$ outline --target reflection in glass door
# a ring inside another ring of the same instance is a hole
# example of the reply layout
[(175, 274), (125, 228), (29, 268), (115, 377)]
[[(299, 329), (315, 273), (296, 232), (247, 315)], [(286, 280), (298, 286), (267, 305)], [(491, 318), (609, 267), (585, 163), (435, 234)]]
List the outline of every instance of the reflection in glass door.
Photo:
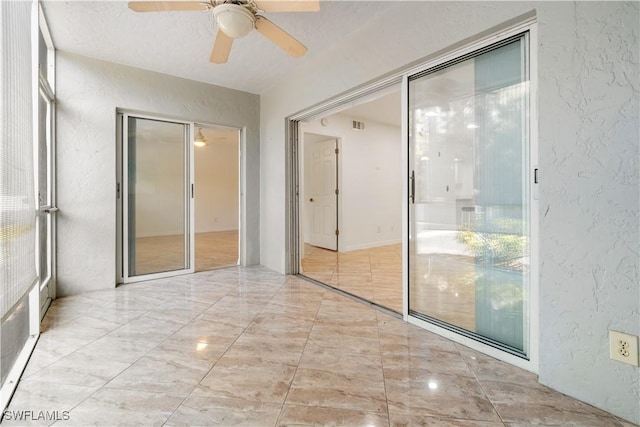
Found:
[(528, 353), (529, 232), (529, 216), (528, 65), (526, 36), (522, 35), (442, 65), (409, 77), (410, 172), (411, 176), (410, 225), (409, 314), (416, 317), (526, 358)]
[(190, 168), (192, 152), (190, 141), (192, 130), (190, 124), (130, 116), (125, 114), (120, 124), (123, 132), (122, 156), (122, 234), (121, 238), (122, 256), (122, 281), (126, 282), (155, 277), (160, 277), (183, 272), (193, 272), (192, 225), (192, 181)]

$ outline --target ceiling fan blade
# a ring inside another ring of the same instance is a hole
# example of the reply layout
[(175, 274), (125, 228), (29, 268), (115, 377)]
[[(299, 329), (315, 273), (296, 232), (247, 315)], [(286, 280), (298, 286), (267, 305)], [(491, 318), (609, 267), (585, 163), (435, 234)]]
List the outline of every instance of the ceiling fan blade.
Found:
[(152, 12), (175, 11), (203, 11), (208, 9), (211, 7), (209, 2), (187, 1), (130, 1), (127, 7), (136, 12)]
[(253, 0), (257, 7), (265, 12), (316, 12), (320, 10), (320, 5), (319, 0)]
[(290, 55), (294, 57), (299, 57), (305, 54), (307, 50), (305, 46), (286, 32), (269, 20), (261, 16), (257, 16), (255, 24), (257, 31), (265, 37), (284, 50)]
[(229, 37), (222, 30), (218, 30), (210, 58), (210, 62), (218, 64), (226, 63), (228, 59), (229, 55), (233, 42), (233, 38)]

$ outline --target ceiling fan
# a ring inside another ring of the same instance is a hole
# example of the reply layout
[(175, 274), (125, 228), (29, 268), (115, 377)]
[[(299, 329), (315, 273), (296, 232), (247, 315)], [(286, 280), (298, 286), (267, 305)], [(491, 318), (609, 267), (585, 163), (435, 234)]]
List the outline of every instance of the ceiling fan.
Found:
[(254, 29), (292, 56), (297, 57), (304, 55), (307, 50), (305, 46), (282, 29), (262, 15), (263, 12), (310, 12), (319, 11), (319, 0), (207, 0), (203, 1), (132, 1), (128, 3), (128, 7), (135, 12), (207, 11), (212, 11), (214, 19), (218, 29), (210, 58), (211, 63), (226, 63), (234, 40), (244, 36)]

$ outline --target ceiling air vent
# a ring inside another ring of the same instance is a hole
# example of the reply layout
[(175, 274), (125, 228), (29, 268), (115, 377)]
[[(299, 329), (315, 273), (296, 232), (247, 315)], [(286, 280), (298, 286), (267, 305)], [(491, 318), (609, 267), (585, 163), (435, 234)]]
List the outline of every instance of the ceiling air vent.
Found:
[(360, 121), (353, 120), (352, 129), (355, 130), (364, 130), (365, 126), (365, 123)]

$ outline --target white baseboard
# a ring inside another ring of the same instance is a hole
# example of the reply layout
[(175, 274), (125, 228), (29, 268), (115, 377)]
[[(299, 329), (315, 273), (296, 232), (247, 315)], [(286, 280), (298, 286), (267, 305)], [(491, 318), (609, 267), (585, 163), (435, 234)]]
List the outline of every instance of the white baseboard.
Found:
[(346, 252), (358, 250), (367, 249), (383, 246), (403, 243), (401, 238), (399, 239), (395, 239), (383, 241), (370, 242), (361, 244), (354, 245), (350, 245), (345, 248), (340, 248), (340, 252)]
[(238, 231), (237, 225), (236, 227), (226, 227), (211, 229), (197, 229), (195, 232), (196, 234), (203, 233), (217, 232), (232, 231)]
[(151, 232), (147, 233), (137, 234), (136, 237), (137, 238), (158, 237), (163, 236), (181, 235), (183, 234), (183, 230), (176, 231), (172, 230), (167, 231), (155, 232), (151, 233)]
[[(182, 235), (183, 231), (162, 231), (164, 232), (152, 233), (146, 233), (137, 235), (137, 238), (155, 237), (166, 236), (178, 235)], [(238, 231), (238, 228), (222, 228), (218, 229), (196, 230), (195, 232), (196, 234), (203, 233), (215, 232), (232, 231)]]

